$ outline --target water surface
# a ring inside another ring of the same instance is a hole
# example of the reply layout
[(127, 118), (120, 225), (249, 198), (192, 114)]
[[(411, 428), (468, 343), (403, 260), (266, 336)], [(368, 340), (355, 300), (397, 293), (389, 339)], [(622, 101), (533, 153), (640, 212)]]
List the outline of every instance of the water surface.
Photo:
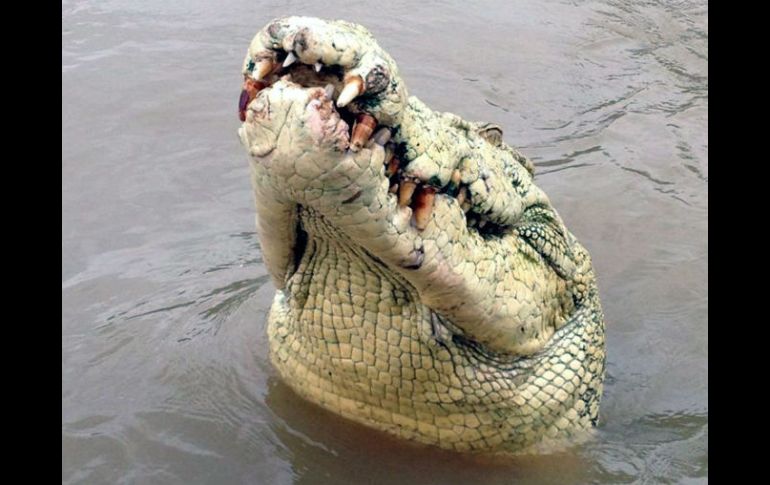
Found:
[[(708, 13), (705, 1), (637, 2), (633, 1), (409, 2), (92, 1), (64, 1), (62, 8), (62, 478), (65, 483), (465, 484), (472, 483), (703, 483), (708, 473), (707, 231), (708, 187)], [(608, 372), (599, 428), (593, 441), (557, 455), (521, 457), (507, 463), (488, 463), (388, 439), (301, 402), (277, 378), (267, 359), (265, 316), (273, 293), (254, 234), (254, 218), (246, 157), (236, 138), (241, 61), (253, 34), (272, 18), (290, 13), (341, 18), (365, 24), (398, 62), (410, 91), (434, 108), (503, 125), (507, 142), (521, 148), (537, 165), (537, 178), (568, 225), (593, 255), (607, 320)]]

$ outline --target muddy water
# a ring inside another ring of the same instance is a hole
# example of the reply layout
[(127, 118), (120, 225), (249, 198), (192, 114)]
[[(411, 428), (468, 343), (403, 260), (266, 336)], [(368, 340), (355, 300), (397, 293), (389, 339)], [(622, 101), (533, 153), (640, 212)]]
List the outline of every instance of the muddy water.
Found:
[[(708, 11), (705, 2), (563, 1), (487, 2), (370, 2), (128, 1), (64, 1), (62, 12), (62, 224), (62, 478), (65, 483), (213, 483), (388, 484), (705, 482), (708, 471), (707, 236)], [(599, 429), (593, 441), (557, 455), (521, 457), (507, 463), (485, 463), (388, 439), (297, 400), (277, 378), (266, 357), (265, 316), (273, 292), (254, 235), (253, 210), (245, 155), (236, 138), (239, 71), (246, 46), (256, 30), (272, 18), (288, 13), (345, 18), (365, 24), (399, 63), (410, 90), (434, 108), (502, 124), (507, 142), (522, 148), (538, 164), (538, 179), (571, 229), (593, 253), (608, 323), (608, 374)]]

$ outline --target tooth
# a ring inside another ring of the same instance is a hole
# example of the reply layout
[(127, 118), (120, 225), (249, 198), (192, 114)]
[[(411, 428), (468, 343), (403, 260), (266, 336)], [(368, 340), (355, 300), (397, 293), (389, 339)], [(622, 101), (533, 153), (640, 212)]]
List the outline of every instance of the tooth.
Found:
[(394, 145), (391, 143), (389, 143), (385, 145), (384, 149), (385, 155), (384, 159), (386, 163), (390, 162), (390, 161), (394, 155)]
[(289, 52), (283, 63), (283, 68), (288, 67), (294, 63), (297, 59), (297, 56), (293, 53), (295, 52)]
[(321, 62), (317, 62), (314, 64), (314, 68), (317, 73), (320, 72), (323, 66)]
[(239, 100), (239, 117), (241, 121), (245, 121), (247, 108), (250, 102), (255, 98), (259, 91), (265, 87), (264, 83), (249, 78), (244, 81), (241, 94)]
[(435, 199), (436, 189), (430, 186), (423, 186), (419, 192), (418, 190), (415, 200), (415, 205), (414, 212), (415, 226), (420, 230), (424, 230), (430, 220), (433, 211)]
[(444, 190), (444, 192), (448, 195), (456, 197), (457, 195), (461, 178), (459, 170), (455, 169), (452, 173), (449, 181)]
[(416, 183), (408, 179), (404, 179), (401, 183), (399, 189), (399, 198), (398, 202), (400, 206), (408, 206), (411, 202), (412, 196), (414, 192), (416, 187)]
[(456, 197), (457, 201), (462, 207), (467, 198), (467, 192), (468, 190), (466, 186), (462, 186), (459, 190)]
[(479, 220), (478, 226), (480, 229), (484, 227), (487, 223), (487, 220), (482, 218), (482, 219)]
[(352, 151), (356, 152), (360, 150), (369, 139), (377, 124), (376, 118), (366, 113), (362, 113), (358, 115), (352, 131), (350, 146)]
[(247, 91), (250, 97), (249, 102), (257, 95), (260, 90), (265, 88), (266, 84), (262, 82), (251, 79), (247, 79), (244, 84), (243, 89)]
[(398, 183), (397, 183), (390, 186), (389, 191), (391, 193), (395, 193), (398, 191), (399, 185)]
[(461, 207), (464, 212), (465, 213), (467, 214), (471, 208), (471, 204), (467, 200), (461, 204)]
[(264, 79), (267, 75), (271, 73), (275, 67), (275, 65), (272, 59), (263, 59), (256, 63), (253, 73), (252, 77), (256, 80), (260, 80)]
[(372, 138), (374, 142), (382, 146), (383, 146), (390, 140), (391, 134), (390, 129), (384, 126), (377, 131)]
[(325, 86), (325, 94), (327, 98), (332, 99), (334, 91), (334, 86), (330, 83)]
[(386, 170), (386, 174), (389, 178), (390, 177), (396, 174), (398, 170), (400, 162), (397, 157), (392, 157), (388, 163)]
[(357, 75), (346, 80), (345, 85), (336, 102), (337, 106), (341, 108), (345, 106), (358, 96), (363, 93), (364, 89), (363, 84), (363, 79)]
[(238, 108), (241, 113), (245, 112), (247, 108), (248, 104), (250, 100), (249, 92), (245, 89), (243, 89), (240, 95), (239, 103)]

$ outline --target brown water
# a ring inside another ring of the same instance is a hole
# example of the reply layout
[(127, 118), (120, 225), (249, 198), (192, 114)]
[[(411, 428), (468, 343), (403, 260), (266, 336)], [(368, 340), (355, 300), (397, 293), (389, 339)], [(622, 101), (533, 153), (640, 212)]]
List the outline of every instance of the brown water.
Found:
[[(707, 228), (708, 13), (705, 1), (362, 2), (144, 1), (64, 1), (62, 11), (62, 224), (62, 480), (67, 483), (293, 483), (306, 484), (703, 483), (708, 475)], [(487, 463), (399, 442), (346, 422), (296, 399), (276, 377), (267, 360), (265, 314), (273, 294), (254, 235), (254, 220), (246, 156), (236, 137), (241, 61), (252, 35), (272, 18), (290, 13), (341, 18), (365, 24), (399, 63), (410, 91), (434, 108), (503, 125), (507, 142), (520, 147), (538, 164), (538, 179), (572, 231), (592, 251), (608, 323), (608, 373), (599, 428), (593, 441), (556, 455), (521, 457), (506, 463)]]

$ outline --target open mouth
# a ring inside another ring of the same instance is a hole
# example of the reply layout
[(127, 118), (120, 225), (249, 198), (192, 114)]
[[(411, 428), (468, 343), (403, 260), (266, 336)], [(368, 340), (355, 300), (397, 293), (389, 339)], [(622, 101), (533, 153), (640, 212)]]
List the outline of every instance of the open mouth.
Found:
[[(342, 148), (358, 151), (372, 139), (381, 145), (385, 145), (390, 138), (393, 128), (378, 123), (374, 116), (357, 109), (350, 109), (349, 103), (364, 94), (363, 81), (358, 75), (346, 76), (341, 66), (327, 66), (318, 61), (312, 65), (302, 63), (292, 52), (279, 51), (274, 59), (263, 59), (257, 62), (251, 62), (247, 68), (250, 74), (244, 74), (244, 81), (238, 107), (240, 120), (245, 123), (249, 105), (262, 90), (268, 89), (280, 79), (286, 79), (306, 89), (323, 88), (323, 94), (314, 94), (311, 102), (322, 120), (327, 120), (336, 115), (343, 121), (347, 130), (347, 141)], [(366, 102), (365, 95), (357, 103)]]
[(469, 187), (463, 183), (459, 170), (455, 170), (447, 183), (441, 185), (434, 180), (423, 180), (405, 173), (407, 147), (405, 142), (399, 142), (398, 127), (389, 126), (377, 120), (366, 108), (378, 102), (376, 93), (365, 93), (364, 83), (360, 76), (347, 74), (343, 67), (316, 62), (312, 65), (304, 63), (292, 52), (276, 50), (273, 57), (248, 61), (238, 105), (239, 120), (246, 122), (250, 103), (263, 91), (271, 89), (278, 81), (289, 81), (298, 87), (307, 90), (311, 90), (309, 106), (317, 111), (308, 129), (318, 131), (320, 136), (334, 138), (341, 152), (348, 150), (356, 152), (375, 143), (384, 148), (384, 175), (389, 181), (389, 191), (397, 200), (400, 207), (410, 207), (412, 211), (412, 225), (420, 231), (424, 230), (431, 218), (437, 193), (454, 198), (464, 212), (468, 229), (485, 238), (503, 236), (509, 228), (496, 224), (483, 214), (474, 210)]

